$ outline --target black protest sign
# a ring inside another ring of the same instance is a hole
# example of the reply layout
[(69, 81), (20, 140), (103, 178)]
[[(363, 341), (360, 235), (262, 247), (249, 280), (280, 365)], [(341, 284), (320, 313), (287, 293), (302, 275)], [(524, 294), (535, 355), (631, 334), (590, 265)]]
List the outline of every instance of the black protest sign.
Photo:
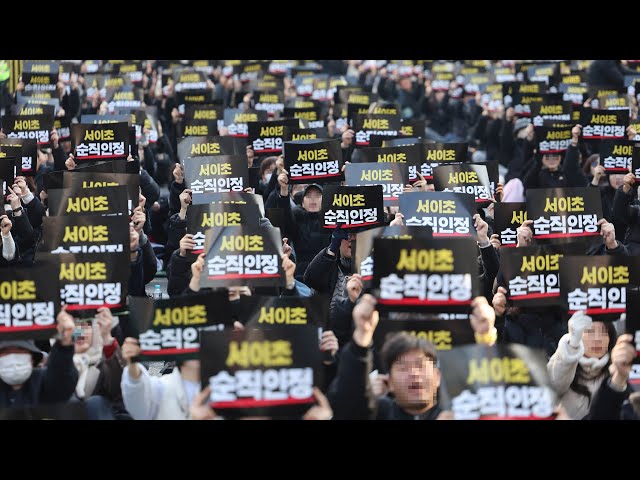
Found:
[(353, 122), (352, 128), (355, 133), (354, 146), (369, 146), (369, 136), (373, 134), (380, 135), (399, 135), (401, 128), (401, 117), (398, 115), (369, 114), (365, 115), (357, 115)]
[(7, 187), (13, 185), (16, 175), (17, 171), (16, 164), (16, 158), (7, 156), (4, 157), (0, 156), (0, 180), (1, 194), (4, 198), (4, 196), (9, 193)]
[(408, 173), (408, 181), (411, 182), (418, 179), (416, 172), (422, 161), (423, 155), (423, 147), (421, 143), (390, 147), (380, 147), (376, 148), (372, 147), (359, 149), (359, 158), (362, 158), (364, 162), (402, 163), (407, 165)]
[(565, 101), (570, 101), (574, 107), (577, 106), (582, 106), (585, 99), (588, 93), (588, 87), (584, 84), (570, 84), (562, 83), (558, 86), (558, 90), (562, 95), (562, 99)]
[(212, 120), (204, 119), (205, 120), (183, 119), (183, 131), (182, 133), (184, 137), (195, 136), (213, 136), (218, 135), (218, 128), (219, 120)]
[(59, 136), (59, 141), (67, 141), (71, 139), (71, 116), (65, 116), (63, 117), (56, 117), (54, 120), (54, 126)]
[(32, 74), (55, 74), (59, 73), (60, 69), (60, 63), (53, 61), (32, 60), (28, 60), (24, 62), (23, 69), (23, 74), (27, 73)]
[(504, 264), (501, 260), (501, 268), (508, 286), (508, 298), (514, 305), (524, 307), (550, 307), (562, 305), (560, 294), (560, 262), (563, 257), (570, 253), (557, 245), (538, 245), (509, 249), (501, 252), (501, 259), (504, 258)]
[(56, 111), (56, 107), (54, 105), (42, 104), (35, 104), (27, 102), (28, 103), (16, 104), (11, 106), (11, 113), (15, 115), (21, 116), (26, 115), (38, 115), (55, 116)]
[(67, 402), (65, 403), (32, 405), (17, 407), (4, 408), (0, 409), (0, 421), (9, 420), (17, 421), (22, 420), (34, 421), (37, 420), (88, 420), (88, 414), (86, 405), (82, 402)]
[(39, 260), (34, 267), (26, 268), (6, 268), (0, 269), (0, 340), (27, 339), (48, 339), (56, 332), (56, 316), (60, 309), (60, 291), (59, 284), (56, 280), (58, 276), (60, 261), (40, 264)]
[(596, 100), (593, 101), (591, 106), (595, 108), (596, 107), (600, 109), (607, 110), (628, 110), (630, 106), (628, 97), (626, 93), (622, 96), (610, 95), (603, 97), (599, 97), (596, 105)]
[(601, 197), (598, 189), (586, 188), (554, 188), (552, 189), (531, 189), (527, 191), (527, 210), (528, 218), (534, 221), (533, 226), (533, 232), (535, 240), (546, 242), (550, 240), (556, 243), (560, 241), (569, 241), (583, 237), (599, 236), (598, 219), (603, 218)]
[(198, 195), (192, 199), (192, 205), (201, 205), (213, 203), (248, 205), (255, 205), (259, 210), (262, 217), (265, 213), (263, 195), (258, 194), (231, 192), (228, 193), (210, 193)]
[(57, 89), (59, 74), (56, 70), (56, 72), (46, 73), (39, 73), (23, 72), (21, 78), (24, 85), (24, 92), (28, 94), (32, 92), (44, 92), (42, 91), (55, 92)]
[[(347, 104), (347, 119), (351, 124), (355, 118), (360, 115), (366, 115), (373, 112), (370, 111), (370, 105), (354, 104)], [(395, 116), (398, 113), (394, 113)]]
[(342, 179), (342, 152), (340, 146), (340, 140), (316, 139), (318, 140), (303, 140), (284, 142), (284, 156), (285, 166), (289, 174), (289, 183), (293, 184), (302, 183), (319, 183), (334, 182)]
[(601, 142), (599, 151), (600, 155), (600, 163), (604, 168), (606, 173), (611, 174), (628, 174), (632, 166), (632, 160), (634, 155), (635, 143), (627, 140), (605, 140)]
[(235, 418), (245, 416), (265, 416), (273, 418), (300, 418), (314, 401), (313, 386), (320, 383), (321, 357), (318, 340), (318, 329), (314, 326), (292, 328), (285, 326), (274, 326), (267, 329), (249, 329), (242, 331), (202, 331), (200, 342), (200, 352), (202, 387), (212, 387), (208, 405), (225, 418)]
[(385, 342), (398, 333), (404, 331), (419, 339), (427, 341), (433, 344), (438, 351), (448, 351), (456, 347), (475, 343), (475, 339), (473, 330), (468, 320), (423, 320), (410, 318), (401, 320), (394, 320), (381, 318), (373, 336), (373, 343), (375, 351), (380, 352)]
[(284, 128), (298, 128), (300, 125), (298, 119), (285, 119), (285, 120), (250, 122), (248, 124), (248, 140), (256, 155), (261, 155), (281, 152), (283, 147)]
[(74, 152), (75, 161), (94, 160), (105, 160), (126, 159), (129, 153), (129, 137), (128, 124), (125, 122), (101, 124), (75, 124), (71, 125), (72, 144), (74, 148)]
[(370, 135), (370, 147), (391, 147), (411, 145), (423, 145), (423, 139), (419, 137), (409, 137), (402, 135), (394, 136), (374, 135)]
[(207, 328), (223, 329), (225, 325), (231, 326), (231, 308), (226, 290), (203, 293), (176, 297), (169, 300), (154, 300), (148, 297), (129, 297), (129, 307), (132, 335), (138, 339), (141, 351), (139, 356), (141, 360), (154, 361), (158, 359), (180, 361), (198, 359), (200, 333)]
[(475, 236), (475, 229), (472, 217), (476, 212), (474, 197), (468, 194), (445, 192), (410, 192), (400, 196), (399, 210), (404, 216), (404, 222), (406, 226), (428, 226), (432, 228), (434, 237)]
[(543, 154), (552, 154), (561, 153), (567, 150), (570, 144), (572, 136), (571, 131), (573, 126), (570, 122), (564, 126), (557, 124), (557, 126), (536, 126), (534, 129), (537, 145), (538, 153)]
[(174, 90), (177, 92), (188, 90), (190, 91), (195, 90), (205, 90), (208, 88), (206, 75), (202, 72), (190, 69), (182, 69), (178, 71), (174, 71), (173, 80), (174, 78)]
[(626, 138), (626, 129), (629, 123), (629, 110), (611, 110), (603, 111), (584, 107), (581, 113), (580, 123), (582, 126), (582, 138), (586, 140), (597, 139), (622, 139)]
[(138, 207), (140, 190), (139, 191), (140, 178), (140, 174), (84, 172), (83, 171), (68, 171), (63, 173), (63, 188), (71, 188), (73, 187), (85, 189), (90, 188), (104, 188), (118, 186), (125, 186), (127, 189), (128, 203), (128, 208), (131, 212), (136, 205)]
[(51, 253), (130, 253), (129, 221), (127, 216), (64, 216), (56, 217), (44, 216), (42, 227), (42, 240), (40, 244), (40, 250)]
[(559, 78), (560, 70), (558, 63), (546, 63), (542, 64), (535, 64), (530, 66), (525, 70), (527, 78), (529, 82), (544, 82), (550, 85), (556, 83)]
[(553, 101), (544, 99), (546, 100), (542, 103), (534, 103), (530, 105), (531, 113), (531, 121), (534, 126), (542, 126), (544, 121), (567, 122), (571, 121), (572, 106), (570, 101), (557, 100)]
[(362, 101), (355, 101), (356, 97), (354, 96), (353, 100), (349, 101), (352, 95), (369, 95), (364, 93), (362, 87), (354, 85), (346, 85), (344, 86), (338, 86), (334, 95), (334, 102), (338, 104), (357, 103), (364, 104), (365, 101), (368, 106), (371, 102), (368, 96), (362, 98)]
[(382, 185), (355, 187), (351, 186), (326, 185), (323, 192), (322, 205), (323, 227), (332, 229), (340, 225), (341, 228), (358, 228), (375, 226), (384, 223), (383, 196), (383, 189)]
[(191, 253), (197, 255), (203, 252), (206, 238), (206, 231), (215, 227), (219, 228), (224, 227), (248, 225), (258, 225), (261, 214), (257, 204), (244, 202), (246, 203), (221, 203), (195, 204), (189, 207), (187, 215), (187, 232), (193, 235), (193, 240), (196, 245)]
[(492, 195), (489, 177), (486, 165), (470, 164), (456, 164), (435, 167), (433, 175), (434, 179), (435, 190), (438, 191), (473, 194), (477, 205), (488, 206), (491, 202)]
[(503, 100), (506, 108), (513, 107), (515, 112), (515, 115), (519, 117), (531, 117), (531, 104), (544, 102), (545, 97), (541, 94), (514, 93), (510, 95), (505, 95)]
[(17, 175), (33, 176), (36, 174), (37, 158), (37, 141), (34, 139), (10, 138), (0, 138), (0, 162), (2, 157), (12, 157), (15, 159)]
[[(424, 157), (421, 163), (419, 172), (427, 180), (433, 180), (433, 169), (442, 164), (463, 163), (468, 162), (468, 143), (424, 143)], [(412, 174), (411, 167), (410, 169), (410, 178)], [(414, 172), (413, 175), (417, 177)]]
[(213, 104), (190, 104), (185, 106), (184, 117), (184, 121), (204, 120), (217, 121), (223, 121), (223, 110), (222, 106)]
[(440, 239), (434, 238), (427, 241), (421, 237), (408, 240), (377, 238), (374, 242), (374, 284), (379, 287), (378, 304), (380, 308), (389, 311), (417, 311), (439, 313), (468, 312), (471, 301), (479, 293), (479, 281), (477, 273), (477, 248), (473, 238)]
[(626, 308), (626, 333), (630, 334), (633, 338), (632, 343), (635, 349), (636, 353), (631, 369), (628, 382), (636, 392), (640, 390), (640, 291), (636, 288), (627, 288), (626, 293), (627, 297)]
[(586, 315), (595, 316), (607, 315), (606, 319), (615, 320), (622, 314), (626, 312), (626, 287), (640, 285), (640, 258), (631, 256), (609, 255), (590, 256), (582, 255), (564, 256), (560, 263), (560, 293), (569, 314), (579, 311), (585, 311)]
[(130, 270), (130, 255), (126, 253), (110, 253), (108, 257), (102, 254), (82, 253), (77, 254), (71, 253), (50, 254), (40, 252), (38, 256), (38, 262), (42, 261), (46, 263), (53, 261), (59, 263), (59, 270), (55, 276), (47, 278), (50, 282), (55, 277), (55, 283), (59, 288), (60, 300), (67, 305), (67, 310), (73, 315), (86, 316), (95, 314), (96, 308), (107, 307), (114, 310), (125, 306), (128, 289), (128, 285)]
[(456, 420), (548, 420), (555, 418), (553, 413), (557, 403), (556, 395), (551, 385), (547, 368), (547, 357), (543, 351), (519, 344), (499, 344), (489, 347), (482, 345), (472, 345), (456, 348), (449, 352), (443, 352), (438, 356), (445, 386), (450, 397), (453, 414)]
[(2, 128), (4, 133), (8, 138), (35, 139), (39, 148), (45, 148), (50, 146), (50, 133), (53, 127), (55, 117), (47, 115), (23, 115), (19, 116), (11, 115), (4, 115), (2, 118)]
[(191, 157), (196, 157), (216, 155), (246, 155), (246, 143), (244, 140), (229, 136), (214, 136), (212, 137), (187, 137), (180, 140), (177, 146), (177, 151), (180, 162), (184, 165), (185, 159)]
[(409, 137), (419, 137), (424, 135), (425, 129), (425, 120), (411, 120), (403, 119), (402, 122), (400, 132), (401, 135)]
[(304, 140), (323, 139), (329, 138), (328, 131), (326, 127), (318, 128), (293, 128), (285, 127), (284, 131), (283, 140), (285, 142)]
[(399, 198), (403, 193), (404, 187), (408, 182), (408, 168), (406, 163), (381, 163), (350, 163), (346, 165), (345, 172), (345, 184), (349, 186), (355, 186), (380, 185), (383, 189), (383, 200), (385, 206), (398, 205)]
[(193, 90), (187, 91), (176, 92), (176, 101), (179, 113), (183, 113), (188, 105), (194, 105), (207, 104), (212, 102), (214, 96), (212, 90)]
[(116, 109), (123, 108), (144, 108), (145, 106), (143, 99), (144, 95), (142, 89), (131, 85), (126, 85), (113, 89), (108, 89), (107, 94), (108, 108), (111, 113)]
[(358, 233), (355, 242), (355, 263), (357, 273), (361, 275), (363, 284), (365, 288), (370, 288), (373, 277), (373, 247), (374, 239), (379, 238), (410, 239), (415, 237), (431, 239), (433, 235), (432, 229), (427, 227), (387, 226), (363, 231)]
[(247, 329), (254, 328), (267, 329), (273, 326), (308, 326), (324, 327), (328, 318), (329, 298), (323, 295), (315, 295), (310, 297), (290, 296), (279, 297), (275, 296), (241, 295), (238, 316), (243, 322)]
[(209, 193), (241, 192), (248, 187), (248, 174), (247, 157), (243, 155), (221, 155), (217, 156), (206, 156), (187, 158), (184, 163), (184, 170), (185, 180), (192, 191), (193, 196)]
[(527, 219), (526, 202), (498, 202), (494, 204), (494, 218), (495, 232), (499, 235), (501, 246), (507, 248), (516, 247), (517, 243), (517, 230)]
[(309, 128), (320, 128), (325, 127), (325, 123), (320, 111), (320, 108), (290, 108), (288, 107), (283, 109), (283, 118), (303, 119), (309, 122), (308, 125)]
[(126, 186), (118, 186), (99, 188), (82, 188), (81, 185), (75, 185), (71, 188), (53, 189), (48, 190), (48, 204), (50, 216), (69, 215), (126, 215), (128, 212), (128, 194)]
[(629, 127), (632, 128), (636, 131), (636, 136), (631, 140), (635, 142), (640, 142), (640, 120), (638, 119), (630, 119), (629, 123)]
[(96, 114), (91, 114), (87, 115), (82, 115), (80, 124), (109, 124), (127, 122), (127, 124), (132, 124), (132, 116), (129, 114), (106, 114), (102, 115)]
[[(268, 115), (265, 111), (234, 109), (228, 108), (224, 110), (224, 124), (227, 128), (230, 136), (239, 137), (249, 137), (248, 122), (266, 122)], [(294, 127), (298, 127), (297, 123)]]
[(244, 285), (255, 286), (285, 286), (285, 277), (282, 268), (282, 242), (279, 228), (272, 227), (261, 227), (253, 225), (233, 226), (207, 230), (204, 249), (206, 253), (204, 270), (201, 274), (200, 281), (200, 287), (223, 287)]
[(632, 157), (632, 162), (631, 173), (634, 173), (635, 177), (635, 180), (636, 184), (640, 183), (640, 148), (636, 147), (634, 147)]

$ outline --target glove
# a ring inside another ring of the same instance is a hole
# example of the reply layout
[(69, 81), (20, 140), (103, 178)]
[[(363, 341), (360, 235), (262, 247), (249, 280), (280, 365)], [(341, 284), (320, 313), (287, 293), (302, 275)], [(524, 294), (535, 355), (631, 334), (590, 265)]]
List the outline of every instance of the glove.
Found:
[(587, 329), (591, 327), (592, 323), (591, 317), (586, 315), (583, 311), (576, 311), (568, 321), (569, 339), (569, 345), (574, 348), (578, 348), (582, 340), (583, 332)]
[(342, 240), (347, 240), (348, 236), (347, 232), (343, 230), (339, 225), (334, 230), (331, 237), (331, 242), (328, 248), (331, 253), (336, 254), (338, 253)]

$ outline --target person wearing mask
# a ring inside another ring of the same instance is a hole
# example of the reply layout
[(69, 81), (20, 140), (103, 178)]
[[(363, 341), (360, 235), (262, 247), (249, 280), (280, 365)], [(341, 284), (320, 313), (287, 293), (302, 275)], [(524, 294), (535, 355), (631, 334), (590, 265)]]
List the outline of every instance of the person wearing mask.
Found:
[(73, 362), (74, 349), (73, 332), (75, 328), (73, 317), (63, 307), (56, 319), (58, 336), (48, 356), (46, 367), (39, 366), (43, 357), (43, 352), (38, 349), (32, 340), (8, 340), (0, 341), (0, 408), (31, 406), (35, 405), (59, 403), (68, 401), (73, 393), (78, 382), (78, 373)]

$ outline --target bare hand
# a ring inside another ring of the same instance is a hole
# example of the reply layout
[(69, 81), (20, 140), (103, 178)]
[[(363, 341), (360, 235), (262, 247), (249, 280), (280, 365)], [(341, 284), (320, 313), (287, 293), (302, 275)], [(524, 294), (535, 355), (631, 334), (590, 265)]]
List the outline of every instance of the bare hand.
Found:
[(601, 231), (600, 233), (606, 246), (608, 250), (614, 249), (619, 245), (615, 237), (615, 228), (613, 224), (608, 222), (606, 219), (602, 218), (597, 223), (600, 227)]
[(371, 344), (374, 332), (379, 320), (379, 315), (376, 309), (377, 299), (372, 295), (368, 294), (364, 294), (353, 310), (352, 315), (354, 321), (355, 327), (353, 335), (353, 340), (356, 345), (366, 348)]
[(533, 223), (533, 220), (525, 220), (521, 226), (517, 228), (517, 247), (528, 246), (531, 242), (533, 237), (533, 233), (530, 227)]
[(349, 299), (354, 304), (362, 292), (363, 288), (362, 278), (361, 275), (356, 273), (351, 276), (347, 282), (346, 287)]
[(493, 307), (495, 312), (498, 316), (503, 316), (506, 310), (508, 292), (504, 287), (500, 286), (497, 290), (493, 297), (492, 302)]
[(73, 344), (73, 339), (72, 337), (75, 326), (74, 320), (72, 316), (66, 311), (66, 305), (64, 305), (58, 314), (56, 319), (57, 321), (57, 329), (58, 333), (59, 341), (63, 346), (69, 346)]
[(111, 331), (113, 327), (113, 316), (110, 309), (107, 307), (99, 307), (97, 311), (96, 319), (103, 342), (104, 345), (109, 345), (113, 343), (113, 338), (111, 335)]
[(10, 232), (12, 227), (12, 223), (9, 219), (7, 215), (1, 215), (0, 218), (0, 231), (1, 229), (2, 236), (6, 237), (8, 236)]
[(313, 393), (315, 398), (318, 404), (313, 406), (307, 411), (303, 417), (304, 420), (329, 420), (333, 417), (333, 412), (330, 405), (328, 400), (325, 395), (321, 392), (319, 388), (313, 386)]

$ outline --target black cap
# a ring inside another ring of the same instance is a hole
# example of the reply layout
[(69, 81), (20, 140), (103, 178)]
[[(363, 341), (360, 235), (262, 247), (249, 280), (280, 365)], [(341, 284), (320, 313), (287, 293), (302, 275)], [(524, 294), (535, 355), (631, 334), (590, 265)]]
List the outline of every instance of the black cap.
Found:
[(303, 196), (306, 196), (309, 189), (314, 188), (318, 189), (322, 195), (323, 191), (322, 187), (319, 184), (313, 183), (314, 184), (309, 184), (304, 188), (303, 192)]
[(35, 344), (33, 340), (7, 340), (3, 341), (0, 341), (0, 351), (4, 350), (3, 349), (12, 347), (24, 349), (32, 353), (36, 365), (40, 363), (43, 357), (43, 353)]

